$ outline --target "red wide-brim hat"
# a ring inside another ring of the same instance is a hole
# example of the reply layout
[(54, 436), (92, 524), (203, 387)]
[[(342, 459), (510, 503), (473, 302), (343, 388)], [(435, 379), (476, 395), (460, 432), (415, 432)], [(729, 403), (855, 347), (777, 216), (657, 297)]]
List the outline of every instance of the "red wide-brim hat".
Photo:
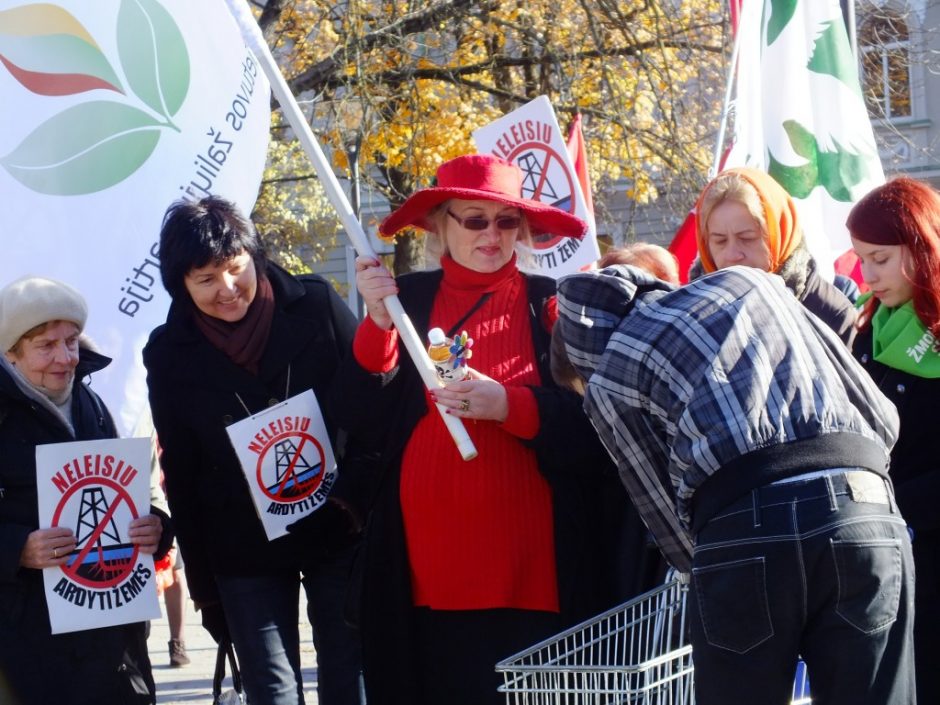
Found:
[(587, 230), (587, 224), (576, 216), (551, 205), (522, 197), (523, 174), (519, 166), (489, 154), (473, 154), (455, 158), (442, 164), (437, 170), (435, 186), (420, 190), (411, 195), (402, 205), (383, 220), (379, 227), (380, 235), (389, 239), (402, 229), (411, 226), (434, 232), (434, 225), (428, 217), (435, 207), (450, 199), (493, 201), (515, 207), (524, 213), (533, 235), (546, 234), (582, 238)]

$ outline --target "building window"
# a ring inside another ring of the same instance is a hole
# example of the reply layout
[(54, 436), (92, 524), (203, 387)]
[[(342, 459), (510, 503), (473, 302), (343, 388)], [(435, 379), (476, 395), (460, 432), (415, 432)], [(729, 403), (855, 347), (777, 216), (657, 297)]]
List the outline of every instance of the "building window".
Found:
[(906, 21), (890, 10), (882, 9), (864, 19), (858, 29), (858, 45), (861, 56), (863, 87), (866, 104), (871, 116), (888, 120), (912, 116), (911, 68), (909, 30)]

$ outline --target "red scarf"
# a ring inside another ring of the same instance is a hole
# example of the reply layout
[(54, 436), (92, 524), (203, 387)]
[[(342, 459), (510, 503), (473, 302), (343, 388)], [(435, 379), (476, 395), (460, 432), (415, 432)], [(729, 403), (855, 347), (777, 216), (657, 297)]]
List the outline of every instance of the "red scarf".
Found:
[(194, 318), (197, 327), (212, 345), (219, 349), (237, 365), (256, 375), (270, 332), (275, 304), (272, 286), (266, 276), (258, 275), (256, 294), (245, 315), (241, 320), (231, 323), (206, 314), (196, 308)]

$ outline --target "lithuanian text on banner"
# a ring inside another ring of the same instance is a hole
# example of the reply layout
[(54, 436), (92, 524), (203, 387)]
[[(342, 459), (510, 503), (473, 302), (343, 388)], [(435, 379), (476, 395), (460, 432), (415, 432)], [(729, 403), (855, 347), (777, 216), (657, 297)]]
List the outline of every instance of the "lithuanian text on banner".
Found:
[(210, 194), (225, 195), (249, 212), (255, 200), (265, 160), (270, 116), (269, 87), (222, 0), (115, 0), (109, 3), (68, 0), (49, 3), (0, 0), (0, 191), (3, 195), (0, 223), (5, 248), (0, 264), (0, 286), (27, 273), (55, 277), (77, 287), (89, 301), (88, 333), (114, 363), (95, 375), (94, 386), (118, 414), (118, 425), (129, 430), (147, 399), (140, 353), (150, 331), (165, 319), (168, 301), (160, 280), (157, 240), (166, 206), (178, 199), (196, 200)]

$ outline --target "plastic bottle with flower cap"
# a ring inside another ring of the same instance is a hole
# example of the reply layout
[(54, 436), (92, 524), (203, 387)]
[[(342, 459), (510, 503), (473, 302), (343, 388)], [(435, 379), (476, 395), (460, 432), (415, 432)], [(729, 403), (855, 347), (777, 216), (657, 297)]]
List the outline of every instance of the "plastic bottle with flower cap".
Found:
[(441, 328), (432, 328), (428, 333), (429, 344), (428, 353), (435, 367), (439, 379), (444, 382), (461, 381), (469, 376), (467, 361), (472, 354), (471, 348), (474, 341), (465, 332), (453, 339), (447, 337)]

